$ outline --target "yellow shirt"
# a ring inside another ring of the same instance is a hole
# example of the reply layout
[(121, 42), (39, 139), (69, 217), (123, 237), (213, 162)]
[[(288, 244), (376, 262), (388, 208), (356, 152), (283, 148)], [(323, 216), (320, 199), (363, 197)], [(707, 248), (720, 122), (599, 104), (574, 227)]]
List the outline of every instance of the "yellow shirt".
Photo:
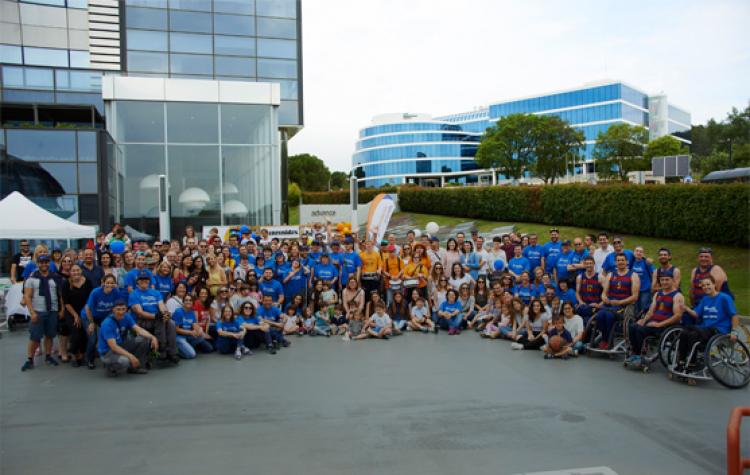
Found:
[(360, 253), (360, 257), (362, 261), (362, 273), (370, 273), (379, 272), (382, 265), (380, 254), (376, 251), (364, 251)]

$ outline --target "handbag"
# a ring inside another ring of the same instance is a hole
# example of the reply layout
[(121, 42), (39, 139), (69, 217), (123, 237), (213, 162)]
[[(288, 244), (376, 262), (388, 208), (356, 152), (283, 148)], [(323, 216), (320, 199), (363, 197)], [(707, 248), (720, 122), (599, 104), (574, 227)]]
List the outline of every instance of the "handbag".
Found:
[(362, 280), (372, 281), (376, 281), (379, 277), (377, 272), (373, 272), (369, 273), (363, 273), (362, 276)]
[(420, 264), (416, 267), (415, 272), (416, 276), (412, 278), (404, 279), (403, 283), (406, 288), (413, 288), (418, 286), (420, 282), (420, 280), (418, 276), (421, 268), (422, 268), (422, 264)]
[(389, 288), (393, 290), (400, 290), (402, 286), (402, 281), (399, 279), (390, 279), (389, 282)]

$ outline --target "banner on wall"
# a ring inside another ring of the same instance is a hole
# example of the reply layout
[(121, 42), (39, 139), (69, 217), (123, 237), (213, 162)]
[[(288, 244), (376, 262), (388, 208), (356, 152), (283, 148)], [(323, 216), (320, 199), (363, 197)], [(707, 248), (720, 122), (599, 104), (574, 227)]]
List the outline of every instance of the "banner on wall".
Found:
[(299, 226), (257, 226), (235, 225), (229, 226), (204, 226), (202, 229), (202, 239), (208, 239), (211, 234), (211, 230), (216, 229), (218, 236), (222, 239), (222, 243), (228, 240), (230, 232), (234, 230), (238, 231), (244, 226), (248, 227), (252, 233), (260, 234), (261, 229), (267, 230), (269, 234), (269, 239), (278, 238), (279, 240), (288, 239), (298, 239), (300, 236), (300, 231)]

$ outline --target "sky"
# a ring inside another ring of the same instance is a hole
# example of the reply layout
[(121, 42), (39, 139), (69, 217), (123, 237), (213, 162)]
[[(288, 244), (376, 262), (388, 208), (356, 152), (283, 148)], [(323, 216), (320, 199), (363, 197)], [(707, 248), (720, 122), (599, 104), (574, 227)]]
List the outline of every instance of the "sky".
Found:
[(322, 159), (332, 171), (348, 171), (358, 132), (377, 114), (394, 112), (427, 113), (435, 116), (471, 110), (493, 102), (580, 86), (586, 83), (608, 79), (620, 79), (650, 94), (666, 93), (669, 101), (691, 112), (693, 124), (705, 123), (710, 117), (721, 121), (733, 107), (745, 108), (750, 98), (750, 0), (617, 1), (467, 0), (302, 0), (304, 127), (289, 143), (289, 154), (310, 153)]

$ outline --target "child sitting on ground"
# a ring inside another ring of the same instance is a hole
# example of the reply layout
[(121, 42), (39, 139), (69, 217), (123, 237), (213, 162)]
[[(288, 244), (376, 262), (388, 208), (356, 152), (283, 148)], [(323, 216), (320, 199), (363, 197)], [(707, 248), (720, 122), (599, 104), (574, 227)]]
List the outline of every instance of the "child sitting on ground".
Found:
[(332, 289), (330, 285), (327, 281), (323, 281), (323, 289), (320, 295), (322, 302), (326, 303), (327, 305), (331, 306), (335, 305), (338, 301), (338, 296), (335, 290)]
[(297, 311), (298, 309), (296, 305), (291, 305), (287, 307), (286, 312), (284, 323), (283, 334), (286, 335), (300, 334), (300, 323), (301, 317)]
[(358, 309), (353, 309), (351, 312), (348, 327), (344, 336), (344, 340), (360, 340), (368, 338), (368, 336), (365, 330), (366, 324), (363, 319), (362, 312)]
[(500, 317), (502, 306), (501, 299), (497, 298), (493, 300), (493, 305), (489, 310), (481, 312), (477, 315), (474, 321), (474, 327), (477, 332), (480, 332), (484, 330), (488, 324), (490, 322)]
[(419, 297), (411, 307), (410, 312), (410, 318), (407, 327), (414, 331), (421, 331), (426, 333), (430, 331), (439, 332), (438, 328), (433, 321), (429, 318), (430, 312), (423, 297)]
[(314, 325), (310, 334), (313, 336), (320, 335), (330, 337), (331, 333), (329, 307), (329, 306), (325, 301), (321, 303), (321, 307), (319, 311), (315, 313)]
[(572, 352), (572, 338), (570, 334), (565, 328), (565, 321), (563, 316), (559, 315), (554, 317), (553, 316), (551, 328), (547, 332), (548, 338), (548, 342), (544, 347), (545, 359), (561, 358), (562, 359), (569, 359)]
[(340, 303), (333, 308), (332, 316), (330, 316), (330, 323), (331, 331), (333, 335), (342, 335), (346, 334), (347, 330), (347, 320), (343, 306)]
[(315, 316), (314, 318), (312, 307), (305, 307), (303, 311), (303, 317), (301, 330), (301, 334), (305, 334), (312, 335), (313, 330), (315, 326)]
[(392, 333), (392, 322), (390, 316), (385, 312), (386, 306), (382, 300), (376, 303), (374, 307), (375, 310), (368, 321), (368, 333), (371, 338), (388, 339)]

